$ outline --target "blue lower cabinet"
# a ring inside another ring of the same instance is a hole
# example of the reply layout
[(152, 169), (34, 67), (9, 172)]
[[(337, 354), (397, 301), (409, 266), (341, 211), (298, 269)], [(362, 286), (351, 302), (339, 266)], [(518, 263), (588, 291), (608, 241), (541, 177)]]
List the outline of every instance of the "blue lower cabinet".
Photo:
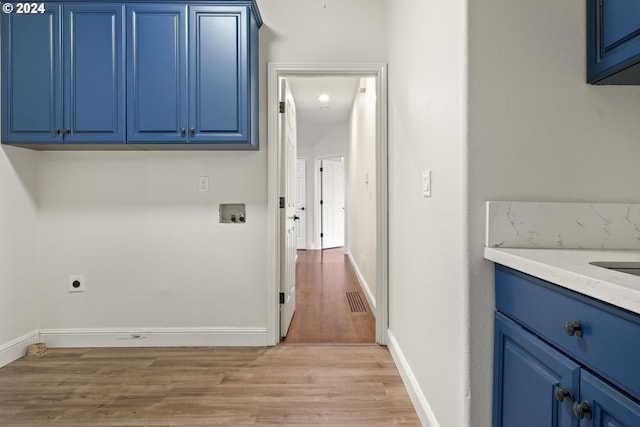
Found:
[(495, 427), (540, 427), (545, 426), (578, 427), (578, 419), (572, 415), (572, 399), (567, 394), (562, 400), (556, 399), (556, 394), (565, 393), (577, 397), (580, 369), (578, 365), (503, 315), (497, 314), (495, 320), (495, 359), (494, 382), (494, 410), (493, 414)]
[(582, 416), (583, 422), (580, 426), (605, 427), (631, 427), (640, 426), (640, 403), (630, 398), (617, 390), (606, 382), (587, 372), (583, 372), (581, 376), (581, 401), (577, 403), (581, 408), (576, 412)]
[(640, 316), (509, 268), (496, 265), (496, 301), (494, 358), (493, 427), (547, 427), (556, 426), (587, 427), (623, 427), (640, 426), (640, 388), (637, 375), (637, 344), (640, 340)]

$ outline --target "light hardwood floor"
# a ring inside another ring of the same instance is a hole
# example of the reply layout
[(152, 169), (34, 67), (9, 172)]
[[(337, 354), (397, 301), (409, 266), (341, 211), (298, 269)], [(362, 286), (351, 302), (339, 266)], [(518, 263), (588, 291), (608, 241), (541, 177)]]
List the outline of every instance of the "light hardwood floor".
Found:
[(0, 369), (0, 426), (68, 427), (91, 426), (203, 426), (226, 425), (349, 425), (372, 426), (420, 425), (418, 419), (392, 360), (386, 348), (374, 345), (283, 345), (267, 348), (141, 348), (50, 349), (42, 359), (23, 358)]
[[(299, 251), (296, 266), (296, 310), (285, 342), (290, 343), (375, 343), (375, 319), (357, 280), (356, 275), (342, 247), (334, 249)], [(346, 292), (354, 292), (358, 294), (366, 312), (351, 312)]]

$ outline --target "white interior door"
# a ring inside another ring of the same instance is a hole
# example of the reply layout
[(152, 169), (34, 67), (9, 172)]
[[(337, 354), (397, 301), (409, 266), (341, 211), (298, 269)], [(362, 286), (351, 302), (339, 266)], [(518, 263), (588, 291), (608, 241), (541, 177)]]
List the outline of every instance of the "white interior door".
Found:
[(296, 223), (296, 115), (295, 102), (285, 79), (281, 79), (281, 102), (284, 102), (284, 113), (280, 114), (280, 124), (282, 155), (281, 195), (284, 199), (284, 207), (281, 211), (281, 291), (284, 295), (284, 301), (281, 305), (281, 336), (286, 337), (295, 309), (295, 263), (297, 246)]
[(306, 249), (306, 237), (307, 233), (306, 222), (306, 160), (299, 157), (296, 161), (296, 215), (300, 218), (298, 219), (296, 225), (297, 249)]
[(344, 246), (344, 199), (345, 195), (344, 188), (344, 165), (342, 157), (335, 159), (326, 159), (322, 161), (322, 203), (321, 207), (322, 213), (322, 248), (330, 248)]

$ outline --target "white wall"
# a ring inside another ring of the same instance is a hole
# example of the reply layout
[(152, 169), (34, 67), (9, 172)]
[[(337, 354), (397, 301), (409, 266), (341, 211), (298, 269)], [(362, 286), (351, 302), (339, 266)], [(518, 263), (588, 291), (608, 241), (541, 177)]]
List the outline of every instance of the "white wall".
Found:
[(640, 168), (638, 164), (640, 157), (640, 87), (591, 86), (586, 83), (585, 48), (585, 5), (583, 1), (530, 0), (487, 0), (480, 2), (469, 2), (470, 78), (470, 98), (469, 131), (470, 152), (471, 300), (471, 372), (472, 418), (476, 425), (489, 425), (491, 417), (492, 349), (494, 296), (492, 263), (482, 260), (484, 232), (484, 201), (489, 200), (640, 202)]
[[(468, 288), (466, 252), (465, 180), (466, 174), (466, 0), (433, 1), (393, 0), (388, 2), (389, 102), (389, 237), (390, 244), (389, 291), (390, 332), (407, 362), (424, 409), (423, 421), (434, 426), (469, 426), (468, 363)], [(432, 169), (432, 198), (422, 197), (422, 171)]]
[[(243, 328), (247, 338), (235, 344), (266, 343), (266, 250), (267, 218), (266, 63), (271, 62), (385, 62), (385, 0), (324, 1), (258, 0), (265, 24), (260, 32), (260, 98), (261, 150), (257, 152), (50, 152), (42, 154), (40, 164), (40, 212), (42, 265), (40, 270), (42, 325), (49, 339), (76, 345), (90, 342), (96, 328), (114, 332), (105, 338), (107, 344), (128, 345), (129, 331), (154, 330), (161, 333), (163, 328), (183, 328), (192, 332), (204, 329), (200, 343), (219, 344), (218, 327), (223, 335), (233, 334), (233, 328)], [(233, 226), (218, 224), (217, 206), (221, 203), (247, 203), (247, 224)], [(86, 274), (88, 292), (81, 294), (67, 294), (67, 277), (71, 274)], [(210, 177), (210, 192), (197, 192), (197, 176)], [(155, 342), (150, 338), (141, 345)]]
[[(360, 88), (366, 88), (366, 92), (356, 94), (350, 116), (349, 125), (348, 152), (345, 159), (346, 163), (345, 185), (347, 202), (346, 217), (347, 248), (360, 280), (365, 287), (370, 301), (375, 307), (376, 283), (376, 187), (377, 183), (376, 174), (376, 87), (374, 78), (362, 78)], [(367, 178), (365, 183), (365, 173)]]
[(39, 328), (39, 318), (37, 300), (38, 246), (37, 244), (37, 153), (25, 149), (4, 146), (0, 148), (0, 329), (0, 367), (24, 354), (27, 345), (37, 340), (37, 332)]

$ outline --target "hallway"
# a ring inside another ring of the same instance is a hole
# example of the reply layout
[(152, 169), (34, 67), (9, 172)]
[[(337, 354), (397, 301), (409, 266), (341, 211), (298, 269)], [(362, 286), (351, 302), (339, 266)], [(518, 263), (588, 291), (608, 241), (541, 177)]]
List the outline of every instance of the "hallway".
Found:
[(285, 343), (375, 343), (375, 319), (359, 284), (348, 258), (344, 253), (344, 248), (341, 247), (322, 251), (312, 250), (307, 251), (303, 250), (298, 251), (296, 267), (296, 309)]

